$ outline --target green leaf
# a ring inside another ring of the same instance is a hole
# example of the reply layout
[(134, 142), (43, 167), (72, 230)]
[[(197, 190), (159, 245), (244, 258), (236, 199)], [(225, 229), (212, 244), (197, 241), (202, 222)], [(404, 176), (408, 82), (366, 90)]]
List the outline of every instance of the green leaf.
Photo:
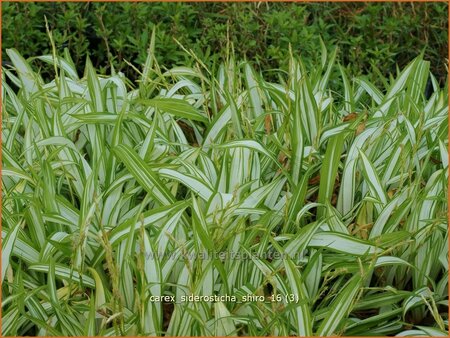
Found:
[(383, 251), (372, 244), (371, 242), (363, 240), (347, 235), (340, 233), (328, 231), (329, 232), (317, 232), (313, 235), (311, 240), (308, 245), (312, 247), (318, 247), (328, 249), (334, 251), (352, 255), (361, 256), (368, 254), (369, 255), (375, 254)]
[(317, 336), (329, 336), (337, 334), (336, 329), (340, 327), (343, 321), (350, 312), (355, 298), (360, 289), (361, 276), (356, 275), (351, 278), (344, 288), (342, 288), (337, 296), (328, 308), (327, 314), (326, 315), (316, 333)]
[(295, 308), (295, 312), (296, 324), (295, 322), (296, 332), (299, 336), (311, 336), (313, 333), (313, 325), (314, 323), (310, 308), (310, 304), (306, 301), (307, 297), (307, 291), (303, 283), (300, 273), (298, 269), (290, 258), (286, 257), (284, 261), (285, 269), (292, 294), (297, 295), (300, 300), (299, 304)]
[[(345, 134), (341, 133), (334, 136), (330, 139), (327, 148), (320, 172), (320, 180), (318, 202), (323, 204), (331, 202), (331, 198), (334, 190), (335, 185), (335, 181), (342, 151), (345, 139)], [(323, 214), (323, 208), (318, 208), (317, 213), (320, 218)]]
[(183, 118), (194, 121), (198, 121), (208, 123), (209, 119), (190, 104), (184, 100), (171, 98), (157, 98), (153, 99), (141, 99), (137, 101), (137, 102), (146, 106), (152, 107), (173, 115), (177, 117)]
[(133, 176), (145, 190), (159, 202), (163, 205), (169, 205), (175, 203), (175, 199), (165, 185), (159, 178), (139, 156), (128, 146), (122, 144), (115, 147), (114, 152), (123, 163)]
[(5, 277), (7, 268), (8, 268), (10, 259), (13, 249), (19, 230), (21, 226), (22, 222), (18, 222), (12, 229), (10, 229), (2, 243), (2, 281), (3, 283)]
[[(78, 272), (74, 271), (67, 267), (61, 264), (55, 264), (54, 270), (55, 276), (61, 279), (68, 280), (84, 285), (91, 288), (95, 288), (95, 283), (92, 278), (85, 275), (80, 275)], [(38, 271), (39, 272), (50, 273), (50, 264), (33, 264), (29, 266), (30, 270)]]
[(236, 333), (236, 328), (233, 321), (230, 313), (226, 307), (222, 302), (214, 302), (215, 323), (214, 328), (215, 326), (214, 335), (217, 336), (228, 336), (232, 335)]

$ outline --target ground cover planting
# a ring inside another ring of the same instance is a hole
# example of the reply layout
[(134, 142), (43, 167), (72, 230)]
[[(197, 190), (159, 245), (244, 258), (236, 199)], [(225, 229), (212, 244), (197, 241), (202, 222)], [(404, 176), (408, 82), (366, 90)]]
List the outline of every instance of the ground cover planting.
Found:
[[(431, 64), (420, 55), (388, 78), (377, 73), (377, 86), (365, 76), (349, 77), (345, 67), (336, 62), (336, 50), (320, 49), (321, 57), (313, 67), (305, 67), (300, 57), (291, 51), (288, 68), (277, 71), (278, 81), (270, 81), (254, 69), (250, 61), (235, 60), (232, 53), (216, 68), (207, 67), (195, 54), (185, 50), (195, 66), (165, 69), (155, 61), (154, 34), (143, 67), (134, 69), (140, 81), (132, 83), (120, 72), (101, 77), (87, 58), (84, 74), (78, 74), (69, 53), (45, 55), (25, 60), (15, 48), (6, 51), (12, 66), (2, 70), (2, 336), (120, 336), (125, 335), (214, 336), (306, 336), (357, 335), (444, 336), (448, 329), (448, 223), (447, 219), (448, 143), (448, 88), (441, 88), (429, 69)], [(54, 79), (44, 82), (34, 64), (37, 59), (54, 67)], [(423, 94), (429, 78), (434, 90), (428, 98)]]
[[(276, 68), (286, 68), (289, 60), (285, 55), (290, 43), (295, 54), (301, 54), (303, 63), (309, 67), (320, 57), (320, 51), (317, 47), (320, 35), (329, 48), (338, 44), (340, 49), (338, 59), (351, 75), (372, 74), (376, 70), (385, 75), (395, 71), (397, 64), (402, 69), (420, 50), (425, 50), (425, 58), (431, 62), (431, 69), (439, 81), (445, 82), (446, 64), (443, 60), (448, 56), (448, 6), (446, 2), (229, 2), (118, 2), (16, 2), (4, 1), (2, 7), (2, 54), (6, 54), (6, 48), (16, 48), (25, 57), (52, 53), (45, 29), (45, 17), (53, 34), (57, 51), (62, 53), (65, 47), (69, 49), (78, 71), (82, 72), (87, 54), (99, 74), (109, 74), (111, 65), (132, 80), (138, 79), (139, 75), (127, 63), (144, 64), (152, 30), (156, 28), (156, 58), (161, 65), (170, 68), (177, 66), (191, 66), (196, 62), (180, 49), (178, 42), (195, 52), (206, 65), (212, 66), (223, 58), (226, 44), (233, 43), (237, 57), (250, 59), (254, 68), (264, 71)], [(41, 67), (41, 75), (46, 80), (51, 71), (38, 61), (35, 65)], [(265, 80), (271, 80), (271, 73), (265, 73)]]

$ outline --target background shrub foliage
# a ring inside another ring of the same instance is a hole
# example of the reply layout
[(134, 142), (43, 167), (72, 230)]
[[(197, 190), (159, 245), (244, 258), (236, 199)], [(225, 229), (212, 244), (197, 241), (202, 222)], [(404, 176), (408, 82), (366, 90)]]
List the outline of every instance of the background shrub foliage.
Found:
[(170, 68), (175, 65), (191, 65), (192, 61), (173, 39), (176, 38), (185, 48), (193, 50), (208, 67), (224, 59), (227, 44), (232, 42), (237, 58), (252, 60), (259, 69), (266, 70), (288, 66), (287, 50), (290, 42), (295, 54), (301, 54), (305, 64), (309, 66), (321, 56), (317, 48), (320, 35), (328, 47), (339, 45), (338, 59), (354, 75), (373, 72), (375, 66), (384, 76), (396, 71), (396, 65), (402, 68), (425, 48), (425, 58), (431, 62), (431, 69), (441, 83), (445, 82), (446, 74), (445, 64), (448, 48), (447, 36), (448, 28), (447, 3), (313, 3), (309, 4), (289, 3), (80, 3), (38, 3), (4, 2), (3, 6), (2, 27), (2, 48), (16, 48), (26, 57), (49, 53), (50, 46), (46, 37), (44, 18), (45, 14), (54, 33), (57, 50), (68, 48), (80, 72), (87, 54), (100, 73), (105, 73), (111, 63), (133, 80), (137, 74), (127, 65), (126, 60), (138, 66), (145, 61), (151, 30), (157, 26), (156, 51), (158, 63)]
[[(274, 67), (260, 54), (237, 55), (239, 49), (226, 47), (227, 37), (209, 57), (187, 51), (165, 54), (161, 39), (163, 25), (149, 34), (135, 58), (142, 66), (125, 68), (133, 82), (124, 73), (99, 71), (85, 55), (89, 51), (95, 63), (103, 62), (84, 37), (87, 25), (78, 12), (71, 18), (80, 25), (76, 44), (88, 44), (76, 55), (72, 37), (65, 40), (69, 48), (60, 52), (63, 30), (53, 32), (57, 47), (26, 59), (15, 49), (5, 49), (10, 63), (2, 71), (2, 335), (80, 336), (147, 335), (193, 336), (198, 335), (288, 336), (373, 335), (447, 335), (448, 325), (448, 82), (439, 83), (423, 53), (386, 76), (375, 68), (367, 75), (358, 75), (364, 68), (341, 62), (352, 55), (306, 40), (312, 54), (304, 60), (294, 48), (280, 49), (280, 69), (267, 72), (258, 67)], [(238, 301), (181, 302), (181, 296), (192, 294), (200, 296), (236, 296)], [(110, 57), (119, 69), (125, 55), (119, 56), (111, 34)], [(162, 8), (188, 8), (200, 16), (202, 5), (164, 4)], [(248, 8), (270, 15), (267, 4), (244, 4)], [(151, 302), (150, 296), (174, 296), (178, 302)], [(88, 13), (88, 5), (62, 4), (69, 14), (79, 7)], [(419, 5), (385, 5), (394, 9), (418, 11)], [(236, 5), (213, 4), (241, 16)], [(240, 301), (245, 295), (259, 295), (267, 301)], [(88, 15), (98, 15), (110, 5), (98, 4)], [(140, 16), (136, 4), (116, 4), (135, 11), (136, 21)], [(424, 94), (428, 78), (433, 89), (430, 96)], [(314, 6), (295, 6), (298, 11), (316, 10)], [(236, 25), (255, 25), (255, 21), (236, 21)], [(42, 11), (41, 7), (31, 3), (27, 10)], [(257, 59), (258, 68), (243, 57)], [(104, 12), (103, 20), (117, 20)], [(177, 20), (194, 20), (181, 14)], [(200, 259), (206, 251), (213, 258)], [(45, 78), (39, 71), (46, 64)], [(96, 22), (91, 32), (102, 26)]]

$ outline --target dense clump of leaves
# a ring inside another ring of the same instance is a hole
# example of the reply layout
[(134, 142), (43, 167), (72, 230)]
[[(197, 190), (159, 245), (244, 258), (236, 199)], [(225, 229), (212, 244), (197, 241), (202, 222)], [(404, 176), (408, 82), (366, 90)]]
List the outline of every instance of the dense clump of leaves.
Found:
[[(358, 75), (380, 71), (384, 76), (396, 71), (397, 64), (402, 68), (422, 50), (426, 51), (426, 59), (430, 60), (433, 72), (441, 82), (445, 83), (448, 45), (448, 6), (446, 2), (422, 3), (359, 3), (355, 2), (337, 3), (225, 3), (155, 3), (121, 2), (117, 3), (5, 2), (2, 6), (2, 50), (4, 55), (6, 47), (18, 49), (27, 57), (49, 53), (51, 48), (46, 37), (44, 16), (48, 19), (58, 50), (69, 49), (77, 67), (81, 70), (87, 54), (102, 74), (106, 74), (112, 65), (134, 81), (139, 76), (128, 64), (142, 64), (146, 58), (146, 49), (150, 40), (151, 30), (157, 26), (156, 45), (158, 63), (167, 67), (192, 65), (192, 60), (179, 47), (177, 41), (187, 48), (193, 50), (209, 68), (226, 59), (226, 47), (233, 44), (238, 58), (252, 60), (262, 70), (288, 67), (287, 51), (290, 43), (296, 54), (301, 54), (305, 64), (311, 67), (320, 56), (317, 47), (321, 35), (328, 48), (339, 43), (340, 51), (338, 57), (352, 75)], [(265, 77), (272, 77), (277, 74), (267, 73)], [(378, 77), (372, 76), (372, 83)]]
[[(47, 55), (37, 58), (54, 66), (54, 79), (47, 83), (14, 48), (6, 51), (14, 67), (2, 72), (2, 241), (2, 335), (169, 335), (174, 336), (225, 335), (445, 335), (448, 328), (448, 229), (447, 225), (448, 133), (448, 90), (441, 90), (421, 55), (394, 76), (378, 79), (385, 87), (377, 87), (365, 77), (350, 78), (345, 68), (336, 63), (336, 50), (329, 55), (323, 44), (321, 61), (310, 69), (291, 54), (286, 81), (269, 82), (247, 62), (236, 62), (231, 55), (214, 73), (195, 58), (195, 67), (175, 67), (163, 72), (154, 57), (154, 35), (137, 88), (131, 88), (121, 72), (99, 77), (89, 59), (81, 79), (70, 56)], [(182, 296), (223, 296), (222, 301), (182, 301)], [(423, 95), (429, 76), (435, 91), (428, 99)], [(330, 81), (341, 82), (342, 93), (329, 90)], [(175, 302), (152, 301), (162, 295), (175, 297)], [(247, 295), (258, 296), (258, 301), (244, 300)], [(233, 302), (224, 296), (237, 297)]]

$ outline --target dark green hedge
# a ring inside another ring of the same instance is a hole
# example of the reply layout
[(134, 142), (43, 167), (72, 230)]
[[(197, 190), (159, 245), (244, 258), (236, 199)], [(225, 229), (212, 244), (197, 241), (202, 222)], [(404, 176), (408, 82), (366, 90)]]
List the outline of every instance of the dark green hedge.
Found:
[(67, 3), (60, 2), (39, 3), (4, 2), (2, 14), (2, 49), (14, 47), (27, 57), (49, 53), (49, 40), (46, 34), (44, 16), (48, 19), (58, 49), (69, 48), (76, 63), (82, 64), (88, 53), (96, 67), (106, 72), (110, 63), (128, 75), (132, 73), (125, 60), (140, 65), (145, 59), (152, 28), (157, 26), (157, 58), (160, 64), (166, 67), (193, 62), (174, 40), (175, 37), (186, 49), (191, 49), (206, 63), (210, 65), (224, 57), (227, 45), (231, 42), (238, 57), (253, 60), (262, 70), (283, 67), (287, 64), (288, 46), (290, 42), (294, 52), (302, 55), (308, 64), (319, 57), (319, 35), (323, 38), (327, 46), (340, 45), (340, 62), (347, 65), (354, 74), (372, 72), (375, 65), (382, 73), (395, 71), (396, 65), (402, 67), (425, 48), (425, 59), (431, 60), (433, 73), (443, 80), (446, 76), (446, 60), (448, 48), (448, 20), (446, 3), (266, 3)]

